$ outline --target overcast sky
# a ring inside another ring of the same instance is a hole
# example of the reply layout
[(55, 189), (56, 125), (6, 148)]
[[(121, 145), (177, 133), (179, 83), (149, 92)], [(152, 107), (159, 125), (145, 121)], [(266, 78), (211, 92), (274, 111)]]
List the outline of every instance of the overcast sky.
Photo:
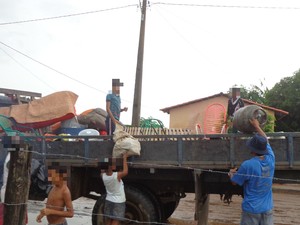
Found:
[[(292, 76), (300, 67), (299, 53), (300, 49), (300, 1), (296, 0), (243, 0), (210, 1), (193, 0), (151, 1), (147, 9), (143, 77), (142, 107), (141, 116), (145, 118), (152, 117), (162, 120), (168, 128), (170, 117), (159, 109), (228, 91), (230, 87), (236, 84), (248, 87), (252, 84), (259, 85), (262, 80), (267, 88), (271, 88), (284, 77)], [(120, 78), (124, 85), (121, 90), (122, 106), (129, 106), (129, 112), (121, 114), (121, 121), (126, 124), (131, 124), (140, 24), (140, 11), (137, 0), (0, 0), (0, 57), (1, 87), (42, 93), (44, 96), (58, 91), (67, 90), (72, 91), (79, 96), (76, 106), (77, 114), (92, 108), (105, 108), (105, 96), (111, 88), (111, 78)], [(44, 18), (58, 17), (52, 20)]]

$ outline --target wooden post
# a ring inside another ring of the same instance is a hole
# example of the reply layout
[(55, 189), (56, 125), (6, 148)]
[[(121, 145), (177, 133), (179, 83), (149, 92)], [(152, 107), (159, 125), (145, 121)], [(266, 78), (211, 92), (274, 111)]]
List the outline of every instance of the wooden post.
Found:
[(201, 175), (201, 171), (199, 170), (194, 170), (195, 191), (195, 201), (196, 199), (195, 206), (195, 219), (197, 222), (198, 220), (197, 225), (208, 225), (208, 221), (209, 203), (209, 194), (207, 194), (203, 192)]
[(26, 225), (27, 209), (27, 202), (29, 193), (30, 179), (31, 157), (31, 153), (27, 151), (29, 150), (29, 146), (25, 144), (24, 150), (18, 150), (10, 152), (10, 157), (9, 170), (6, 189), (5, 194), (4, 219), (4, 225)]
[(136, 76), (135, 83), (134, 98), (133, 107), (132, 122), (132, 126), (139, 127), (140, 123), (141, 100), (142, 90), (142, 84), (143, 66), (144, 46), (145, 32), (146, 16), (147, 0), (143, 0), (142, 7), (141, 15), (140, 34), (139, 38), (138, 55), (137, 59)]

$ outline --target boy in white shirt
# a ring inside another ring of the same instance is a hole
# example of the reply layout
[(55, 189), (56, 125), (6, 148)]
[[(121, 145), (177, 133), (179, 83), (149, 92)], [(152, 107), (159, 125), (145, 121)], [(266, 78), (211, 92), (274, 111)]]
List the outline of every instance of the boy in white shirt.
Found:
[(107, 192), (104, 209), (104, 213), (105, 217), (106, 225), (119, 225), (120, 220), (124, 219), (125, 215), (125, 207), (126, 199), (125, 195), (124, 186), (122, 179), (124, 177), (128, 174), (127, 155), (126, 152), (123, 156), (123, 170), (118, 172), (114, 172), (116, 169), (116, 164), (113, 158), (112, 164), (108, 166), (108, 169), (104, 173), (100, 173), (102, 178)]

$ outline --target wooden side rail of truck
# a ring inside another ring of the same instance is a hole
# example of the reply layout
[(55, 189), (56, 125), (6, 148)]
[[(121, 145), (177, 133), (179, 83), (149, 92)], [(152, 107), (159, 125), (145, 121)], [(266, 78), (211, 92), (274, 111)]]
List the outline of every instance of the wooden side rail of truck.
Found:
[[(213, 135), (142, 135), (136, 136), (141, 144), (141, 155), (129, 157), (129, 174), (124, 179), (127, 202), (126, 203), (126, 217), (128, 221), (155, 222), (164, 222), (175, 210), (181, 198), (185, 197), (185, 193), (195, 193), (196, 202), (195, 211), (195, 216), (199, 224), (204, 224), (208, 217), (208, 208), (209, 194), (242, 194), (242, 188), (231, 184), (227, 175), (228, 170), (233, 167), (239, 167), (242, 162), (251, 157), (249, 150), (245, 146), (245, 142), (249, 135), (235, 134)], [(102, 212), (105, 194), (105, 189), (100, 177), (99, 163), (104, 162), (106, 158), (111, 157), (114, 143), (109, 136), (71, 136), (67, 137), (68, 141), (46, 141), (46, 137), (39, 137), (33, 144), (33, 158), (43, 161), (60, 163), (68, 166), (69, 176), (68, 183), (72, 194), (72, 198), (76, 199), (82, 196), (91, 197), (93, 193), (98, 193), (97, 200), (94, 206), (92, 220), (94, 225), (102, 224), (103, 216)], [(276, 159), (276, 168), (274, 182), (289, 183), (299, 179), (300, 161), (300, 133), (268, 133), (269, 141), (275, 153)]]

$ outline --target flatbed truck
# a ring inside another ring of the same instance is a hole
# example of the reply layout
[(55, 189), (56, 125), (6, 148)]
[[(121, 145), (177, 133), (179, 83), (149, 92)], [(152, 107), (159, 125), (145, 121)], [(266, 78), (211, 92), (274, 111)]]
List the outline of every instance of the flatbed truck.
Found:
[[(227, 175), (229, 168), (239, 167), (242, 162), (251, 157), (250, 152), (245, 145), (246, 140), (252, 135), (244, 134), (235, 134), (193, 135), (138, 135), (134, 136), (140, 141), (141, 147), (140, 156), (131, 156), (128, 161), (129, 167), (129, 174), (123, 179), (126, 193), (126, 224), (138, 224), (139, 222), (148, 224), (165, 222), (174, 212), (180, 201), (188, 193), (195, 193), (195, 218), (199, 225), (207, 224), (209, 198), (209, 194), (232, 195), (242, 195), (243, 189), (237, 185), (232, 185)], [(100, 177), (101, 162), (112, 156), (114, 144), (110, 136), (67, 136), (68, 141), (64, 141), (65, 136), (59, 141), (49, 141), (49, 137), (35, 137), (39, 140), (34, 141), (33, 148), (33, 158), (49, 163), (55, 162), (68, 167), (68, 182), (73, 200), (82, 196), (97, 199), (93, 209), (92, 220), (93, 225), (103, 224), (103, 208), (105, 196), (105, 188)], [(268, 133), (269, 141), (274, 151), (276, 159), (276, 165), (274, 183), (292, 183), (300, 179), (300, 132), (293, 133)], [(36, 198), (32, 192), (29, 198)]]

